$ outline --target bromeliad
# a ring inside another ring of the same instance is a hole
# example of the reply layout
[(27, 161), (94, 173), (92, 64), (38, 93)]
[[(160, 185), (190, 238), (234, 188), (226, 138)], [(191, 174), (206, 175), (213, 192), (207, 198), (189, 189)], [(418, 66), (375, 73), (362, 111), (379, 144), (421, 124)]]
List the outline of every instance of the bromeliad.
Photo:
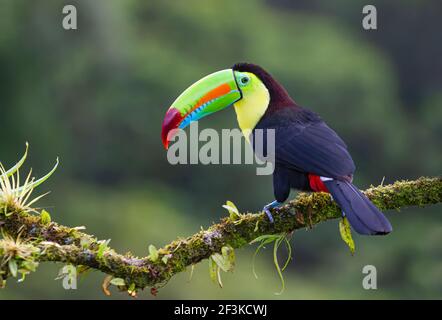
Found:
[[(352, 182), (355, 166), (344, 142), (317, 114), (298, 105), (281, 85), (267, 72), (257, 65), (246, 63), (239, 63), (228, 69), (216, 72), (203, 78), (184, 91), (175, 101), (166, 113), (162, 128), (162, 140), (166, 150), (175, 128), (185, 129), (192, 121), (197, 121), (203, 117), (233, 105), (236, 112), (238, 123), (246, 139), (251, 142), (258, 129), (275, 131), (275, 168), (273, 173), (274, 201), (262, 208), (272, 222), (273, 220), (270, 210), (280, 206), (288, 198), (291, 188), (314, 192), (329, 192), (337, 203), (355, 231), (361, 234), (372, 235), (390, 234), (392, 228), (388, 220)], [(265, 145), (261, 152), (254, 148), (258, 157), (267, 157)]]

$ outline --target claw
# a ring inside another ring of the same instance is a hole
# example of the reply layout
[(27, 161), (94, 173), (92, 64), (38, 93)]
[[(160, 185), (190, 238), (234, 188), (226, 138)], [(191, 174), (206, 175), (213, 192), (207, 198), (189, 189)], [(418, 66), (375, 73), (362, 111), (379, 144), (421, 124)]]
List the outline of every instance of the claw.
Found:
[(270, 209), (276, 208), (280, 206), (283, 203), (281, 203), (276, 200), (271, 203), (270, 203), (265, 206), (264, 206), (263, 210), (266, 214), (268, 218), (271, 223), (274, 223), (274, 219), (270, 211)]
[(266, 214), (268, 218), (271, 223), (274, 223), (274, 220), (272, 215), (269, 209), (265, 207), (264, 206), (264, 211)]

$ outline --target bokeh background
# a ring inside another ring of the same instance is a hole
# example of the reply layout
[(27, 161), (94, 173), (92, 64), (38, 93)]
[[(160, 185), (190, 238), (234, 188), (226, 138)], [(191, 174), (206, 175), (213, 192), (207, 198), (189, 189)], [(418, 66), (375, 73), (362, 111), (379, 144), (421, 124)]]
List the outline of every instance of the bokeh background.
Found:
[[(136, 1), (132, 0), (58, 1), (0, 0), (0, 161), (10, 167), (21, 155), (27, 140), (31, 146), (28, 165), (38, 176), (49, 170), (58, 155), (61, 160), (60, 169), (40, 191), (53, 191), (41, 203), (57, 222), (73, 226), (86, 225), (89, 232), (102, 239), (112, 239), (110, 244), (118, 251), (146, 255), (149, 243), (159, 247), (178, 237), (190, 235), (227, 214), (220, 206), (230, 199), (242, 210), (257, 211), (272, 199), (271, 177), (256, 176), (254, 166), (170, 166), (160, 140), (162, 118), (169, 105), (182, 90), (202, 76), (241, 61), (261, 64), (283, 83), (297, 102), (319, 113), (346, 141), (358, 167), (355, 182), (361, 188), (397, 180), (441, 174), (442, 102), (442, 3), (436, 0), (352, 1), (303, 0), (233, 1)], [(357, 251), (353, 258), (339, 236), (337, 221), (323, 223), (312, 230), (296, 232), (293, 237), (294, 259), (285, 273), (287, 290), (280, 296), (275, 295), (280, 286), (269, 248), (260, 254), (256, 262), (259, 279), (253, 277), (251, 260), (254, 247), (237, 250), (237, 268), (232, 274), (223, 274), (224, 289), (210, 282), (206, 261), (196, 267), (192, 280), (188, 282), (189, 272), (176, 275), (155, 299), (179, 298), (240, 299), (438, 298), (442, 298), (442, 206), (411, 208), (387, 214), (396, 230), (387, 237), (355, 237)], [(65, 298), (107, 299), (99, 287), (105, 275), (95, 272), (79, 281), (77, 290), (66, 291), (55, 278), (61, 265), (45, 263), (22, 284), (9, 279), (7, 288), (0, 291), (0, 299)], [(233, 128), (237, 126), (233, 110), (227, 110), (200, 123), (200, 127)], [(378, 13), (378, 31), (367, 31), (362, 28), (362, 6), (375, 3)], [(78, 30), (68, 32), (62, 28), (62, 7), (73, 3), (78, 9)], [(378, 290), (367, 291), (362, 288), (362, 267), (367, 264), (376, 265), (378, 273)], [(126, 295), (114, 291), (112, 299), (126, 299)], [(146, 290), (139, 299), (153, 299)]]

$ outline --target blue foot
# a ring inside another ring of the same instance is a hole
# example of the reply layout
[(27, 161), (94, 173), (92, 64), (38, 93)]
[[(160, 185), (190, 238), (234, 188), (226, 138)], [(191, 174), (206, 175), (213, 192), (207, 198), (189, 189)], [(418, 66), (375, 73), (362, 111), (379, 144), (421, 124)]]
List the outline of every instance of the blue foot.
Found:
[(274, 223), (274, 220), (272, 215), (270, 211), (270, 209), (277, 208), (281, 206), (283, 204), (276, 200), (270, 203), (265, 206), (264, 206), (263, 210), (266, 214), (268, 218), (271, 223)]

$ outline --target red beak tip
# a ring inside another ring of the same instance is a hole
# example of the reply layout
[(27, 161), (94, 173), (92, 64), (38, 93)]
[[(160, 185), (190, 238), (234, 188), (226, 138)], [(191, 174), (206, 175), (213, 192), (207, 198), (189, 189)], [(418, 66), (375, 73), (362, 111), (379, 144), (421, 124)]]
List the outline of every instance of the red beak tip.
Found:
[(163, 145), (166, 150), (168, 150), (169, 143), (168, 136), (170, 131), (177, 128), (181, 122), (183, 118), (178, 110), (172, 107), (166, 113), (162, 126), (162, 139)]
[(162, 135), (161, 135), (162, 141), (163, 147), (164, 145), (165, 150), (168, 150), (169, 143), (168, 136), (169, 132), (163, 125)]

